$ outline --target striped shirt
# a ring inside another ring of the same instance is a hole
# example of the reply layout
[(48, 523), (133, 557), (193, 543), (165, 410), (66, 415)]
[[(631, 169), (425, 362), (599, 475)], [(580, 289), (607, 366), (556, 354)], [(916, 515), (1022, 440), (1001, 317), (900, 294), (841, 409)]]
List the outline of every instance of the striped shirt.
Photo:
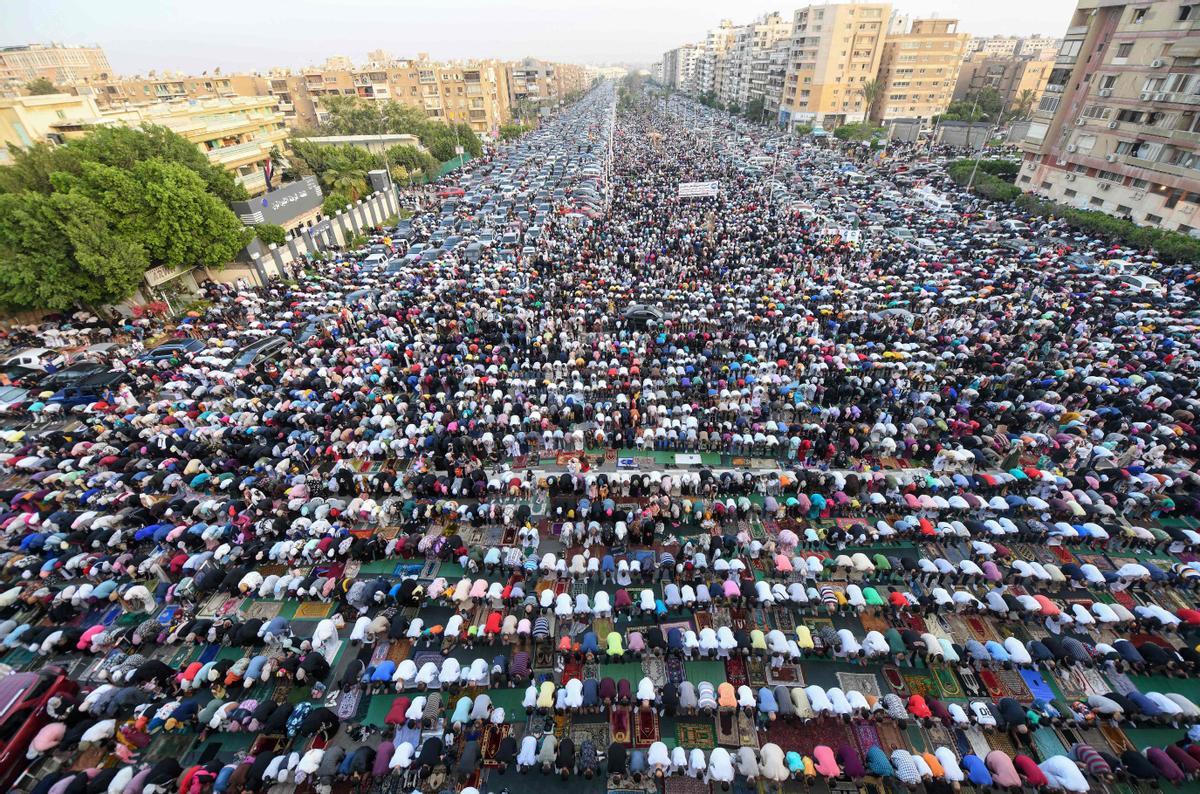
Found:
[(544, 638), (548, 637), (550, 629), (548, 619), (544, 616), (539, 616), (534, 624), (533, 635), (536, 638)]
[(1074, 759), (1083, 764), (1086, 768), (1089, 777), (1095, 779), (1111, 773), (1111, 767), (1095, 749), (1089, 745), (1077, 742), (1072, 748), (1071, 752)]

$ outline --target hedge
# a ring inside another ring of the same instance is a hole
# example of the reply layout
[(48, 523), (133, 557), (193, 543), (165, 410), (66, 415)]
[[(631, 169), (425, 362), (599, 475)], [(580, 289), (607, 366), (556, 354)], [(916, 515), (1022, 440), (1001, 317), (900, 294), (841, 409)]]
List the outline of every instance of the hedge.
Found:
[(264, 223), (258, 224), (253, 227), (256, 236), (265, 244), (269, 244), (284, 245), (286, 237), (286, 231), (280, 226), (273, 224)]

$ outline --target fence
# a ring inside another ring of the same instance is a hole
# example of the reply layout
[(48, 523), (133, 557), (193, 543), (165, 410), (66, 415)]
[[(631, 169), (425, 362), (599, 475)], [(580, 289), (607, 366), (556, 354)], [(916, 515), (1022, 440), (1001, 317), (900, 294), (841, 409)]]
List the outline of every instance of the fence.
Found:
[(297, 262), (305, 262), (311, 257), (334, 246), (345, 248), (352, 238), (382, 224), (387, 218), (398, 215), (400, 207), (397, 193), (385, 190), (376, 192), (312, 226), (304, 229), (301, 234), (288, 236), (282, 245), (265, 245), (258, 239), (253, 240), (238, 258), (249, 265), (252, 280), (264, 285), (271, 280), (288, 277), (290, 264)]

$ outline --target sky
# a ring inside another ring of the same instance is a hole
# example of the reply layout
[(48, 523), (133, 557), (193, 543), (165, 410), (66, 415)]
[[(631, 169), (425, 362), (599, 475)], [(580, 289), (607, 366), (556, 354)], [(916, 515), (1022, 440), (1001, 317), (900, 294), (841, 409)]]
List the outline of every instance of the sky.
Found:
[[(739, 25), (771, 10), (789, 13), (806, 2), (772, 5), (760, 0), (437, 0), (187, 0), (0, 0), (0, 45), (51, 41), (102, 46), (118, 74), (144, 74), (153, 69), (196, 74), (219, 67), (226, 71), (265, 71), (275, 66), (298, 67), (320, 63), (329, 55), (348, 55), (358, 64), (370, 50), (382, 49), (398, 57), (426, 53), (438, 60), (478, 57), (509, 59), (531, 56), (558, 61), (599, 65), (615, 63), (649, 65), (668, 49), (699, 38), (724, 17)], [(1063, 34), (1076, 0), (897, 0), (892, 6), (909, 15), (955, 17), (962, 20), (958, 30), (976, 35)]]

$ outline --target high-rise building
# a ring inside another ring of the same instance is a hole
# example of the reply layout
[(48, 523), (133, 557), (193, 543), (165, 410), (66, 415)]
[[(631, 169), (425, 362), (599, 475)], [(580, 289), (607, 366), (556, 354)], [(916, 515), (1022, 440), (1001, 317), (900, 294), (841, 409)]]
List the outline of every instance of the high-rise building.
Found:
[(78, 81), (63, 88), (77, 94), (92, 96), (101, 110), (120, 109), (158, 102), (188, 99), (204, 99), (239, 96), (261, 96), (267, 94), (267, 80), (258, 75), (248, 74), (223, 75), (218, 73), (193, 76), (171, 73), (158, 74), (152, 73), (148, 76), (95, 78)]
[(876, 82), (879, 87), (879, 96), (870, 110), (873, 119), (917, 118), (928, 119), (945, 111), (951, 100), (968, 35), (957, 31), (958, 21), (953, 19), (916, 19), (904, 26), (894, 26), (885, 41)]
[(690, 86), (694, 86), (696, 67), (700, 51), (698, 46), (691, 44), (686, 44), (666, 52), (663, 57), (663, 78), (666, 86), (682, 91), (687, 91)]
[(1130, 218), (1136, 222), (1188, 233), (1200, 229), (1200, 64), (1200, 5), (1165, 0), (1130, 2), (1107, 0), (1079, 0), (1023, 146), (1025, 159), (1017, 181), (1018, 187), (1067, 204)]
[(42, 77), (59, 87), (82, 80), (91, 79), (106, 79), (113, 73), (105, 52), (98, 46), (75, 46), (52, 43), (0, 47), (0, 91), (7, 95), (19, 94), (27, 83)]
[(693, 86), (695, 96), (716, 95), (718, 86), (718, 71), (723, 69), (725, 56), (736, 35), (736, 29), (730, 20), (722, 20), (717, 28), (709, 30), (694, 69)]
[(862, 85), (876, 78), (881, 58), (891, 12), (891, 3), (871, 3), (814, 4), (795, 11), (789, 63), (779, 115), (782, 124), (819, 124), (828, 130), (846, 123), (866, 120), (868, 111), (867, 104), (861, 92)]
[(719, 97), (727, 106), (745, 109), (756, 100), (766, 101), (769, 68), (772, 51), (779, 47), (786, 49), (790, 41), (792, 29), (792, 18), (782, 16), (776, 11), (760, 17), (747, 25), (736, 27), (730, 46), (725, 50), (725, 66)]

